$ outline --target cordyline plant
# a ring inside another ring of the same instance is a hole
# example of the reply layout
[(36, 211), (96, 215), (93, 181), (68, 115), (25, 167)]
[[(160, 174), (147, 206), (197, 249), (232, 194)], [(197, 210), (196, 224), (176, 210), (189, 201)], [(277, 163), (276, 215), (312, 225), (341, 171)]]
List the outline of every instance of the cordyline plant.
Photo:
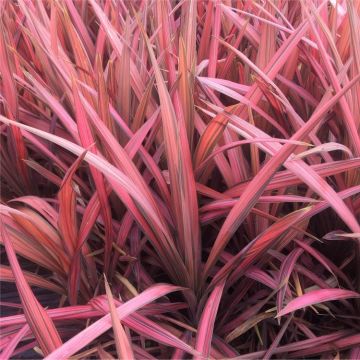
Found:
[(181, 359), (360, 358), (360, 134), (360, 1), (284, 0), (11, 0), (0, 2), (1, 148), (1, 287), (0, 358), (93, 359)]

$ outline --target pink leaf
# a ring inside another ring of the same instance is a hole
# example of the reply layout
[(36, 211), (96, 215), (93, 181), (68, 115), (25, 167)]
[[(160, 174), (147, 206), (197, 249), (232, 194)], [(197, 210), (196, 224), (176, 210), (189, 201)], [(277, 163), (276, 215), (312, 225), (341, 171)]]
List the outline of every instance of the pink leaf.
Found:
[(323, 289), (319, 290), (314, 290), (299, 297), (298, 297), (291, 301), (278, 313), (277, 317), (279, 317), (311, 305), (313, 305), (324, 302), (344, 299), (353, 298), (360, 298), (360, 294), (353, 291), (346, 290), (340, 289)]

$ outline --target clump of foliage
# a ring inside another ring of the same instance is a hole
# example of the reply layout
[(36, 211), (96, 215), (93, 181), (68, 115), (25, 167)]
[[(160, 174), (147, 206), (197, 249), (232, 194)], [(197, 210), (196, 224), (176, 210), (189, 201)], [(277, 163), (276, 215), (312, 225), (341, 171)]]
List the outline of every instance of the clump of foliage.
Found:
[(91, 359), (132, 358), (144, 359), (303, 358), (360, 358), (360, 222), (360, 134), (360, 1), (282, 0), (130, 0), (16, 0), (0, 2), (1, 267), (1, 358)]

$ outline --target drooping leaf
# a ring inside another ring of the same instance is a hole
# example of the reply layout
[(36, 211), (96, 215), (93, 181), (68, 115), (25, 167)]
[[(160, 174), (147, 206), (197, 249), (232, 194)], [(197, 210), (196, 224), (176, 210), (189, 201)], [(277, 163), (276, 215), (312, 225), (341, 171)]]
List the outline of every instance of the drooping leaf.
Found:
[(340, 289), (333, 289), (331, 288), (329, 289), (314, 290), (290, 301), (277, 315), (278, 317), (283, 316), (287, 314), (306, 307), (312, 305), (318, 304), (323, 302), (330, 301), (352, 298), (359, 298), (360, 294), (353, 291), (346, 290)]

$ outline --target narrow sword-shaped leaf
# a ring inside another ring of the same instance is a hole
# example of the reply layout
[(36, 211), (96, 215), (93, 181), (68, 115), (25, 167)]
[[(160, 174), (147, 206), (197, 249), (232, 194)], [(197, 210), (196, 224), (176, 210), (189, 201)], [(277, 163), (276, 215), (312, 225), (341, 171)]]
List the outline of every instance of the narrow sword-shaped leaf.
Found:
[[(73, 337), (46, 357), (47, 360), (55, 360), (66, 359), (87, 345), (110, 328), (111, 328), (111, 316), (109, 313)], [(171, 292), (182, 290), (182, 288), (174, 286), (162, 284), (158, 284), (146, 290), (137, 296), (117, 308), (116, 312), (120, 320), (133, 313), (147, 304)]]
[(196, 360), (198, 360), (203, 357), (208, 358), (210, 353), (212, 339), (216, 316), (221, 299), (225, 284), (225, 280), (216, 286), (207, 301), (203, 311), (199, 322), (197, 334), (196, 339), (196, 349), (203, 355), (200, 357), (196, 357)]
[(285, 308), (278, 312), (277, 317), (283, 316), (287, 314), (306, 307), (312, 305), (318, 304), (324, 302), (344, 299), (353, 298), (359, 298), (360, 294), (356, 292), (348, 290), (338, 289), (333, 289), (329, 288), (329, 289), (314, 290), (299, 297), (289, 302), (285, 307)]
[(128, 338), (116, 312), (116, 309), (112, 293), (109, 285), (105, 276), (105, 286), (106, 292), (108, 299), (113, 329), (114, 329), (115, 341), (118, 357), (122, 359), (134, 359), (134, 356), (130, 341)]
[(23, 307), (24, 313), (29, 325), (41, 348), (44, 354), (49, 354), (62, 344), (60, 337), (53, 322), (47, 314), (34, 295), (23, 274), (11, 242), (4, 224), (0, 217), (0, 228), (1, 234), (12, 270), (13, 271), (17, 287)]
[(76, 209), (76, 193), (73, 187), (72, 180), (74, 174), (77, 170), (86, 155), (85, 151), (72, 165), (69, 169), (65, 176), (63, 180), (58, 194), (59, 202), (59, 214), (58, 223), (60, 232), (62, 236), (64, 247), (69, 256), (73, 256), (75, 249), (78, 229)]
[(14, 335), (7, 345), (2, 351), (1, 355), (2, 359), (6, 360), (10, 358), (19, 342), (23, 339), (30, 330), (29, 324), (25, 324), (20, 330), (19, 332)]
[(172, 204), (179, 237), (184, 254), (185, 260), (191, 279), (191, 287), (195, 290), (199, 275), (200, 249), (200, 233), (198, 215), (198, 207), (196, 193), (195, 183), (188, 143), (186, 139), (186, 132), (182, 122), (177, 120), (168, 90), (167, 89), (154, 53), (144, 29), (142, 29), (143, 34), (154, 70), (160, 98), (162, 120), (165, 146), (165, 150), (167, 154), (167, 158), (172, 160), (168, 162), (170, 177), (170, 187), (172, 191)]

